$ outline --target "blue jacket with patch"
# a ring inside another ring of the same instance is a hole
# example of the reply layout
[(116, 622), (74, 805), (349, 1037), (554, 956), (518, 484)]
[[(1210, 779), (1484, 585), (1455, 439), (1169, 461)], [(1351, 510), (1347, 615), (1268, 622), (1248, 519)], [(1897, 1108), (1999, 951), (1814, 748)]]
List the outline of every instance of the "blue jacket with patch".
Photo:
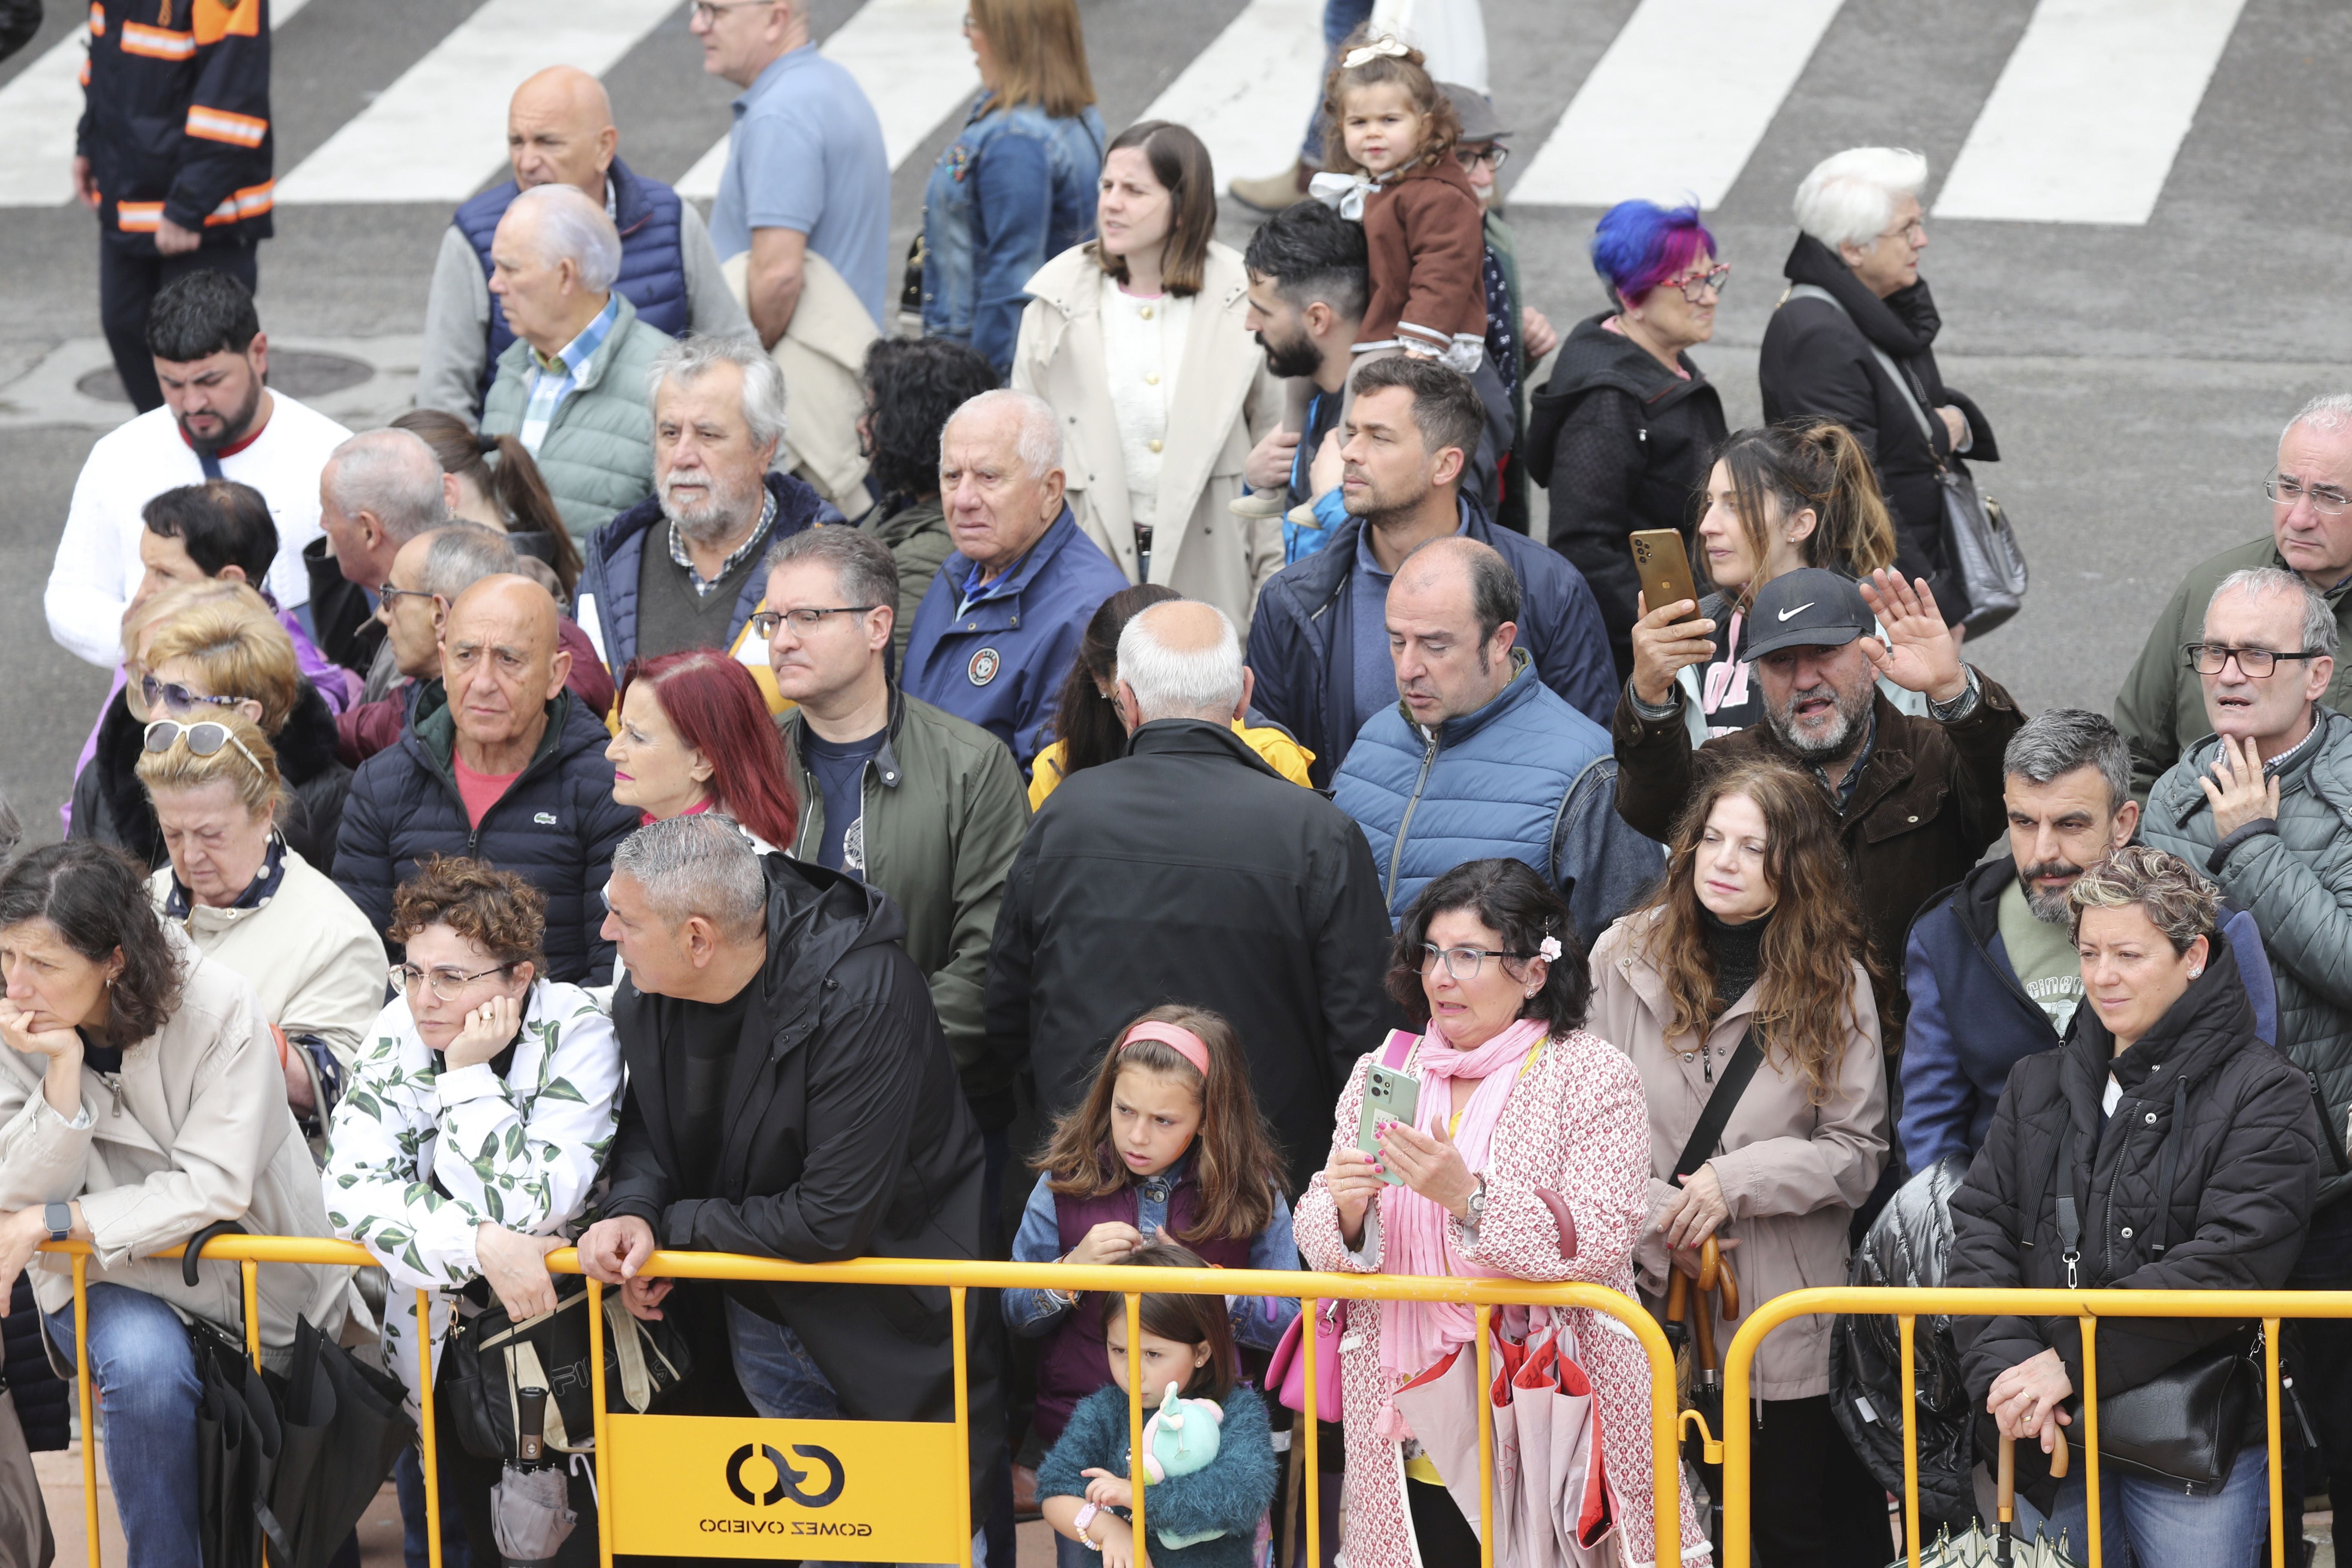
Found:
[(1496, 699), (1475, 712), (1444, 721), (1433, 732), (1413, 722), (1401, 702), (1368, 721), (1334, 780), (1333, 800), (1364, 832), (1381, 872), (1383, 895), (1393, 923), (1429, 881), (1465, 862), (1490, 858), (1516, 858), (1555, 881), (1569, 903), (1577, 931), (1587, 948), (1656, 880), (1664, 864), (1662, 847), (1624, 825), (1614, 811), (1615, 764), (1609, 733), (1543, 686), (1525, 652), (1514, 650), (1514, 677)]
[(1079, 529), (1066, 505), (1022, 562), (999, 580), (964, 597), (974, 565), (960, 552), (946, 557), (916, 613), (907, 650), (903, 690), (992, 733), (1007, 744), (1026, 775), (1055, 712), (1062, 685), (1079, 649), (1087, 622), (1105, 599), (1129, 585), (1118, 567)]
[[(1356, 733), (1351, 583), (1362, 520), (1351, 516), (1333, 529), (1322, 548), (1284, 568), (1265, 584), (1247, 633), (1247, 664), (1257, 679), (1254, 703), (1272, 721), (1288, 730), (1316, 758), (1309, 774), (1317, 787), (1328, 787)], [(1599, 606), (1580, 573), (1559, 553), (1493, 521), (1466, 496), (1460, 500), (1465, 536), (1496, 548), (1520, 579), (1524, 603), (1518, 634), (1542, 683), (1584, 716), (1605, 728), (1615, 708), (1618, 684)]]

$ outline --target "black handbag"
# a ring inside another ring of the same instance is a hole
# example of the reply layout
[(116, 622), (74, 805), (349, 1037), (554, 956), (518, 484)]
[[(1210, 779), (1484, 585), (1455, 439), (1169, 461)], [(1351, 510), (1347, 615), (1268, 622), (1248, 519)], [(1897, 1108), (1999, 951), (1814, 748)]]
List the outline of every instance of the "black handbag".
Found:
[[(463, 1448), (478, 1459), (517, 1459), (518, 1388), (535, 1385), (550, 1393), (544, 1418), (544, 1446), (551, 1450), (577, 1453), (593, 1450), (594, 1427), (586, 1282), (573, 1276), (557, 1279), (557, 1308), (517, 1324), (495, 1300), (468, 1316), (464, 1300), (445, 1342), (440, 1378)], [(617, 1289), (604, 1293), (606, 1410), (613, 1413), (644, 1414), (690, 1373), (693, 1363), (687, 1341), (671, 1317), (647, 1322), (628, 1312)]]

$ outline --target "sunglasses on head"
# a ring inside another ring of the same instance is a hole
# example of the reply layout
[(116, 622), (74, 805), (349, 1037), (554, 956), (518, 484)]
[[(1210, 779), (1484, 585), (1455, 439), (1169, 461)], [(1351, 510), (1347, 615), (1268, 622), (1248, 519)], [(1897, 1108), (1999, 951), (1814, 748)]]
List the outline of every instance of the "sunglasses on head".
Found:
[(248, 748), (223, 723), (208, 721), (189, 724), (172, 720), (157, 720), (150, 722), (144, 732), (144, 750), (151, 753), (165, 753), (184, 739), (190, 753), (200, 758), (214, 756), (226, 746), (232, 746), (260, 773), (267, 773)]
[(151, 710), (160, 707), (169, 710), (181, 710), (205, 706), (235, 707), (241, 700), (234, 697), (204, 695), (194, 691), (181, 682), (161, 682), (152, 672), (141, 675), (140, 688), (142, 700)]

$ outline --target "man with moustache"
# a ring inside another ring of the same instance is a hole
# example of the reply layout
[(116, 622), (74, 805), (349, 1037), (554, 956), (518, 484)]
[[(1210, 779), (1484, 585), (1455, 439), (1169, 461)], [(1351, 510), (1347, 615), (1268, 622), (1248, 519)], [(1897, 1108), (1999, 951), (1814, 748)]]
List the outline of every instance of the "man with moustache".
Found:
[[(1896, 968), (1910, 923), (1929, 897), (1963, 878), (2002, 827), (2003, 750), (2023, 720), (2001, 686), (1963, 664), (1930, 590), (1882, 570), (1862, 585), (1827, 569), (1804, 568), (1772, 580), (1756, 597), (1751, 666), (1769, 707), (1766, 721), (1691, 748), (1675, 688), (1647, 691), (1629, 682), (1612, 721), (1619, 815), (1638, 831), (1664, 841), (1701, 781), (1722, 765), (1766, 756), (1811, 772), (1835, 811), (1873, 949), (1894, 982), (1882, 999), (1890, 1069), (1900, 1056), (1906, 1002)], [(1927, 716), (1901, 714), (1877, 689), (1879, 678), (1927, 697)]]

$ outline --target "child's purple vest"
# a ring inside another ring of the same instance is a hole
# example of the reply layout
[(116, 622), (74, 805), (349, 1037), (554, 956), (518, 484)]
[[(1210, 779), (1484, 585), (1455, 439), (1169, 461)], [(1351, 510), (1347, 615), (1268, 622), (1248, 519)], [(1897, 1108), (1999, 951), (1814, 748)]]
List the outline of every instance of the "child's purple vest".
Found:
[[(1053, 1331), (1039, 1359), (1035, 1423), (1041, 1440), (1049, 1447), (1059, 1436), (1076, 1404), (1112, 1382), (1097, 1316), (1098, 1298), (1086, 1297)], [(1136, 1224), (1139, 1208), (1138, 1186), (1132, 1182), (1117, 1192), (1087, 1200), (1056, 1194), (1055, 1202), (1061, 1256), (1076, 1247), (1095, 1226), (1107, 1223)], [(1190, 1160), (1170, 1196), (1166, 1229), (1177, 1237), (1196, 1222), (1199, 1200)], [(1245, 1269), (1249, 1265), (1251, 1237), (1184, 1243), (1210, 1266)]]

